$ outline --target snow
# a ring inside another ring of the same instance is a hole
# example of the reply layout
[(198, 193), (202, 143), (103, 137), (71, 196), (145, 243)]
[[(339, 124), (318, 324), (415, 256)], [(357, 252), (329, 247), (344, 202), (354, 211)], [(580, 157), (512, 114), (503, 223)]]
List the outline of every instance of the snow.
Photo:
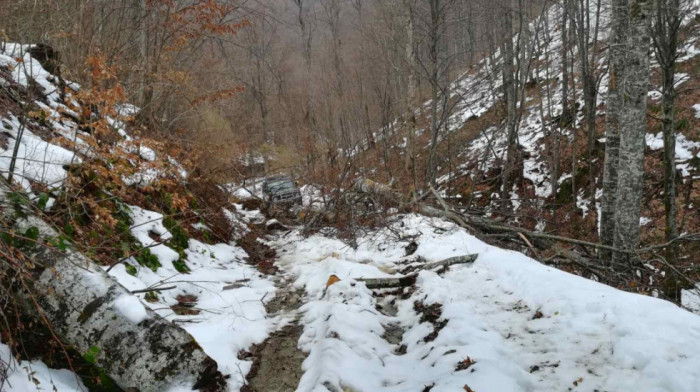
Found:
[(137, 324), (148, 318), (148, 316), (145, 308), (138, 298), (130, 295), (123, 295), (116, 299), (113, 304), (116, 311), (121, 314), (133, 323)]
[[(131, 231), (140, 243), (159, 259), (162, 266), (154, 272), (140, 265), (132, 257), (125, 262), (137, 267), (136, 276), (130, 275), (123, 264), (115, 266), (109, 273), (129, 290), (174, 286), (176, 288), (158, 292), (156, 302), (145, 302), (145, 294), (137, 294), (143, 301), (129, 299), (121, 313), (135, 317), (131, 320), (136, 322), (139, 310), (147, 306), (163, 317), (180, 324), (191, 335), (209, 356), (216, 360), (222, 373), (231, 376), (228, 380), (230, 391), (237, 391), (245, 382), (245, 377), (252, 365), (252, 361), (238, 359), (238, 351), (249, 349), (253, 344), (261, 343), (276, 327), (280, 320), (266, 317), (265, 304), (274, 297), (275, 289), (273, 282), (262, 275), (252, 266), (245, 263), (247, 255), (243, 249), (231, 244), (206, 244), (190, 238), (188, 248), (184, 252), (184, 261), (189, 269), (188, 273), (179, 273), (172, 264), (182, 257), (174, 250), (153, 240), (149, 233), (157, 235), (162, 242), (173, 236), (163, 225), (163, 214), (129, 205), (128, 212), (133, 220)], [(178, 296), (196, 296), (195, 310), (200, 312), (192, 315), (178, 314), (170, 307), (178, 304)], [(239, 216), (231, 214), (231, 219), (241, 220)]]
[(700, 104), (695, 104), (694, 103), (693, 108), (695, 111), (695, 118), (700, 118)]
[[(297, 391), (419, 391), (431, 385), (431, 391), (458, 391), (466, 385), (476, 391), (514, 391), (565, 390), (578, 383), (578, 390), (694, 392), (700, 380), (700, 317), (659, 299), (628, 293), (545, 266), (519, 253), (489, 246), (451, 224), (415, 215), (398, 217), (391, 228), (370, 233), (358, 239), (358, 249), (352, 249), (337, 239), (320, 235), (303, 238), (297, 234), (271, 242), (281, 255), (279, 264), (285, 272), (296, 276), (295, 286), (305, 288), (309, 301), (302, 307), (304, 331), (298, 345), (309, 354), (303, 365), (304, 373)], [(377, 297), (356, 279), (363, 277), (385, 277), (416, 261), (414, 257), (404, 258), (404, 248), (412, 238), (419, 244), (415, 254), (434, 261), (457, 255), (476, 253), (480, 255), (474, 264), (453, 266), (442, 275), (432, 271), (420, 271), (414, 292), (407, 298), (399, 296)], [(436, 327), (423, 321), (414, 309), (414, 302), (442, 305), (441, 318), (446, 324), (433, 341), (424, 339)], [(385, 331), (397, 326), (404, 330), (401, 343), (393, 345), (383, 337)], [(467, 370), (456, 371), (457, 364), (467, 358), (476, 362)], [(329, 275), (335, 275), (342, 280), (326, 288)], [(405, 346), (405, 354), (397, 354), (398, 344)]]
[(684, 307), (689, 310), (695, 313), (700, 314), (700, 285), (696, 285), (695, 289), (689, 290), (682, 290), (682, 295), (681, 302)]
[(307, 207), (322, 208), (325, 203), (325, 199), (322, 192), (321, 188), (318, 186), (310, 184), (305, 184), (300, 187), (300, 192), (302, 196), (302, 205)]
[(0, 378), (0, 392), (7, 392), (14, 391), (23, 392), (46, 391), (65, 392), (86, 391), (87, 389), (74, 373), (66, 369), (57, 370), (48, 368), (46, 364), (40, 361), (18, 361), (10, 354), (10, 349), (7, 345), (0, 343), (0, 370), (7, 368), (7, 379)]
[(59, 188), (67, 176), (67, 171), (62, 167), (73, 162), (81, 162), (74, 153), (54, 144), (46, 142), (21, 125), (19, 119), (8, 113), (6, 118), (0, 118), (0, 124), (9, 139), (6, 148), (0, 148), (0, 171), (6, 179), (9, 175), (9, 170), (18, 134), (23, 132), (18, 148), (14, 177), (26, 191), (31, 192), (31, 181), (43, 183), (52, 188)]
[[(700, 142), (689, 140), (683, 133), (676, 133), (676, 140), (675, 152), (676, 156), (676, 165), (677, 169), (681, 170), (682, 175), (686, 177), (690, 175), (691, 165), (687, 162), (696, 157), (700, 157)], [(647, 133), (646, 138), (646, 143), (649, 148), (653, 150), (659, 150), (663, 148), (663, 134), (660, 132), (656, 134)]]

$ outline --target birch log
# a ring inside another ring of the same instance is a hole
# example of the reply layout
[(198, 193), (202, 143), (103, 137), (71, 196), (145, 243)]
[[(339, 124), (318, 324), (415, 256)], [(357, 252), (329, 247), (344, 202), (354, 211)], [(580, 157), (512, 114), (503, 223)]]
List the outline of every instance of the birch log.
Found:
[[(69, 249), (64, 252), (38, 244), (24, 253), (35, 263), (31, 294), (23, 293), (33, 311), (42, 312), (62, 341), (82, 353), (91, 353), (95, 358), (95, 365), (100, 367), (123, 389), (134, 388), (140, 392), (165, 391), (175, 386), (212, 391), (222, 391), (225, 383), (215, 361), (205, 354), (199, 345), (186, 331), (164, 319), (143, 305), (140, 300), (105, 273), (101, 268), (79, 252)], [(32, 226), (39, 229), (40, 241), (58, 237), (58, 233), (44, 221), (34, 216), (29, 216), (17, 219), (12, 208), (3, 210), (5, 221), (14, 221), (13, 226), (17, 232), (23, 233)], [(0, 185), (0, 200), (7, 200), (8, 187), (4, 183)], [(35, 298), (41, 308), (32, 307), (30, 295)]]

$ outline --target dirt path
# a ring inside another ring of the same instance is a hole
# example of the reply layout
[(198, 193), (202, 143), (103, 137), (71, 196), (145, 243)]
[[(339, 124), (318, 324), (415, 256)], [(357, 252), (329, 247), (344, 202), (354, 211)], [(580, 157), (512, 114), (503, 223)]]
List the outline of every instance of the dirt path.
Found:
[(254, 363), (247, 377), (248, 384), (242, 388), (240, 392), (291, 392), (295, 391), (302, 375), (301, 365), (306, 357), (305, 353), (298, 349), (297, 344), (304, 328), (299, 322), (300, 316), (298, 310), (302, 303), (303, 290), (298, 290), (293, 287), (293, 282), (285, 278), (280, 270), (274, 281), (279, 290), (274, 299), (268, 303), (266, 307), (269, 317), (280, 317), (284, 326), (271, 334), (264, 342), (251, 348), (250, 354), (254, 359)]

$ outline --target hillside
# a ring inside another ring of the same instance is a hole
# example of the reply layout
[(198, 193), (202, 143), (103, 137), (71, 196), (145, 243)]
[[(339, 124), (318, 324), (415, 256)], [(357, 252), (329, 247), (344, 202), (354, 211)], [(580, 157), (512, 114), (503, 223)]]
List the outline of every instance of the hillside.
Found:
[[(448, 111), (437, 111), (444, 124), (439, 137), (438, 185), (440, 193), (461, 211), (491, 218), (533, 231), (595, 242), (599, 241), (605, 136), (606, 98), (609, 80), (607, 39), (610, 7), (603, 3), (598, 38), (588, 43), (595, 52), (596, 103), (594, 156), (589, 157), (580, 59), (576, 58), (578, 47), (574, 41), (568, 49), (570, 76), (568, 105), (572, 118), (562, 126), (562, 51), (561, 28), (562, 8), (558, 3), (535, 17), (528, 26), (532, 57), (523, 80), (523, 100), (517, 130), (517, 156), (512, 187), (503, 199), (501, 179), (508, 143), (502, 72), (503, 62), (501, 50), (496, 50), (460, 76), (449, 87)], [(697, 208), (700, 192), (698, 187), (700, 143), (697, 88), (698, 44), (697, 22), (698, 3), (691, 3), (681, 28), (675, 83), (677, 94), (676, 121), (677, 219), (680, 233), (696, 233), (700, 224)], [(375, 134), (377, 140), (387, 137), (390, 153), (364, 146), (353, 164), (357, 166), (356, 174), (387, 183), (393, 178), (399, 190), (413, 189), (416, 175), (421, 183), (429, 155), (431, 114), (428, 101), (415, 111), (417, 118), (415, 145), (420, 146), (413, 155), (418, 169), (415, 175), (406, 170), (407, 140), (411, 131), (411, 122), (401, 117), (390, 127)], [(661, 132), (661, 87), (659, 66), (652, 55), (648, 106), (643, 203), (640, 225), (642, 243), (650, 245), (664, 242), (663, 171), (663, 140)], [(565, 270), (606, 282), (616, 287), (661, 296), (659, 283), (663, 281), (662, 265), (658, 264), (646, 271), (637, 270), (638, 278), (620, 279), (608, 277), (600, 271), (553, 260), (557, 254), (556, 250), (546, 249), (537, 257)], [(697, 277), (697, 243), (687, 242), (683, 246), (682, 270)], [(528, 253), (531, 247), (523, 241), (500, 244)], [(556, 192), (552, 180), (555, 160), (557, 169)], [(595, 2), (591, 2), (589, 12), (595, 17)], [(518, 43), (518, 35), (512, 41)]]

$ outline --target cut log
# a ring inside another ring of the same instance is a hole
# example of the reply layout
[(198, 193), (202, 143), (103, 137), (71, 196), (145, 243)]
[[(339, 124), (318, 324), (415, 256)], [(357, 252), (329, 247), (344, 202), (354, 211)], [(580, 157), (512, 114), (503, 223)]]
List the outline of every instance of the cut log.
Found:
[[(24, 233), (30, 226), (39, 229), (39, 243), (23, 253), (34, 262), (33, 281), (28, 285), (30, 291), (18, 294), (28, 302), (28, 309), (46, 319), (63, 343), (95, 358), (95, 365), (100, 367), (123, 389), (135, 388), (141, 392), (164, 391), (175, 385), (187, 385), (191, 388), (212, 391), (225, 390), (225, 381), (216, 364), (186, 331), (161, 317), (143, 305), (140, 300), (110, 277), (103, 269), (75, 250), (60, 251), (42, 244), (58, 237), (58, 233), (44, 221), (32, 215), (17, 219), (11, 207), (3, 211), (5, 222), (12, 221), (16, 232)], [(0, 200), (7, 200), (8, 185), (1, 183), (0, 188)]]
[(393, 278), (361, 278), (356, 280), (364, 283), (370, 289), (397, 288), (405, 287), (413, 285), (420, 270), (433, 270), (437, 268), (446, 268), (452, 265), (459, 264), (464, 264), (474, 262), (478, 256), (477, 254), (467, 254), (469, 255), (457, 256), (439, 261), (425, 264), (419, 267), (417, 271), (405, 276)]

